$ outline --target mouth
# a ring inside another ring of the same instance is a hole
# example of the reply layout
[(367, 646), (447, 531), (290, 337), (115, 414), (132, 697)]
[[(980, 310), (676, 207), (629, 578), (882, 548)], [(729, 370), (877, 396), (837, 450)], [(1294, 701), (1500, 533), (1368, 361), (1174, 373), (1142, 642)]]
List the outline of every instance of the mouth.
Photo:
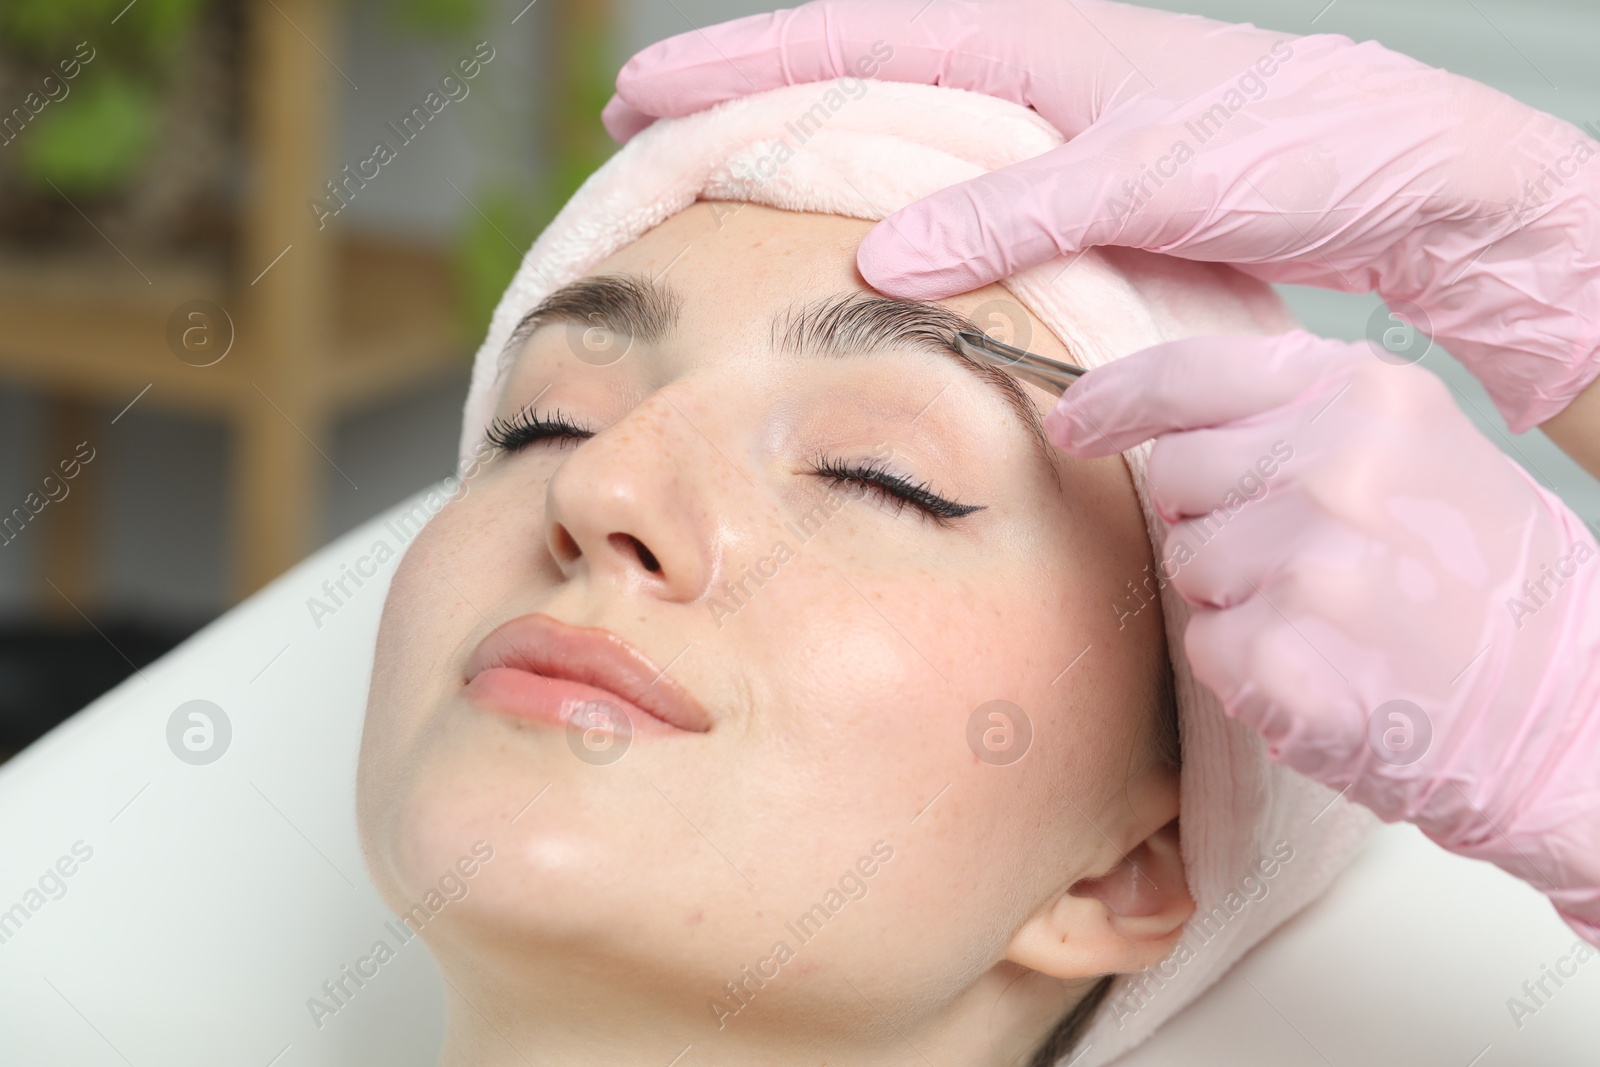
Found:
[(585, 705), (608, 704), (625, 713), (634, 729), (665, 726), (675, 730), (702, 733), (711, 729), (711, 719), (701, 704), (645, 654), (619, 636), (600, 627), (579, 627), (536, 612), (500, 624), (477, 645), (466, 668), (467, 696), (488, 709), (553, 725), (568, 726), (574, 712)]

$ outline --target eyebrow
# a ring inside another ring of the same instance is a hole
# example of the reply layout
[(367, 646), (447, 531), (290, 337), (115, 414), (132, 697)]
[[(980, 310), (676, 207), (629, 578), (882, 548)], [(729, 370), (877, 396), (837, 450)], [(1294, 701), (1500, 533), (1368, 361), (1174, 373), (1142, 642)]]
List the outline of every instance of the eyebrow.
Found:
[(784, 311), (772, 322), (772, 340), (776, 351), (795, 356), (845, 357), (908, 348), (949, 357), (997, 389), (1022, 422), (1049, 464), (1050, 449), (1038, 411), (1018, 380), (1006, 372), (967, 356), (952, 344), (957, 331), (984, 332), (970, 319), (939, 304), (893, 299), (869, 293), (850, 293), (820, 299)]
[[(774, 350), (793, 356), (849, 357), (910, 348), (949, 357), (997, 389), (1022, 423), (1049, 466), (1051, 452), (1038, 411), (1018, 380), (1004, 371), (971, 358), (953, 346), (954, 333), (964, 330), (983, 332), (974, 321), (939, 304), (896, 299), (860, 292), (840, 294), (797, 305), (775, 315), (770, 327)], [(676, 327), (683, 300), (671, 289), (644, 276), (602, 275), (580, 279), (553, 292), (520, 320), (507, 343), (505, 353), (514, 352), (537, 328), (556, 321), (602, 327), (651, 344), (668, 338)]]
[(504, 352), (513, 353), (540, 326), (553, 322), (564, 322), (603, 327), (616, 333), (624, 333), (646, 343), (655, 343), (669, 335), (676, 326), (683, 300), (667, 287), (647, 278), (618, 274), (586, 277), (555, 290), (521, 319), (508, 340)]

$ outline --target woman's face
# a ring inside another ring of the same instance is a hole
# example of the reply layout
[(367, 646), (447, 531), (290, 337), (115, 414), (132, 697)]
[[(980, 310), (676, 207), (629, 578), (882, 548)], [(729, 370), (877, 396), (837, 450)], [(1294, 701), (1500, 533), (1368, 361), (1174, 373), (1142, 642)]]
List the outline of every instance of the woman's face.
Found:
[[(513, 973), (557, 999), (586, 989), (616, 1005), (650, 1005), (664, 1026), (691, 1032), (789, 1026), (859, 1032), (891, 1016), (913, 1027), (1005, 964), (1015, 933), (1081, 879), (1102, 874), (1176, 813), (1174, 780), (1149, 760), (1154, 681), (1166, 662), (1156, 610), (1120, 619), (1115, 606), (1151, 558), (1142, 517), (1120, 460), (1074, 461), (1049, 448), (997, 384), (914, 337), (922, 314), (825, 313), (841, 297), (874, 299), (853, 268), (866, 221), (699, 202), (603, 262), (594, 274), (629, 277), (661, 293), (643, 307), (617, 306), (616, 286), (579, 290), (521, 341), (498, 404), (514, 445), (485, 462), (409, 547), (384, 605), (361, 758), (358, 807), (368, 862), (387, 901), (403, 914), (484, 847), (494, 850), (426, 928), (450, 978)], [(559, 624), (605, 630), (635, 649), (636, 701), (535, 675), (584, 674), (596, 655)], [(1065, 348), (996, 286), (944, 303), (986, 321), (999, 308), (1036, 352), (1067, 360)], [(1022, 384), (1020, 400), (1041, 416), (1054, 397)], [(673, 726), (646, 709), (705, 719)], [(553, 420), (562, 436), (531, 437)]]

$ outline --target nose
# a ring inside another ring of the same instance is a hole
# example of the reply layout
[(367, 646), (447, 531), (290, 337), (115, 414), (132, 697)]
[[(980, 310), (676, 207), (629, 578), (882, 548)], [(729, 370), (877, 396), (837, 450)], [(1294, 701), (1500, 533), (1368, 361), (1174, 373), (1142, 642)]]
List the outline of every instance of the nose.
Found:
[(704, 465), (685, 461), (684, 450), (694, 446), (669, 427), (675, 413), (646, 402), (621, 421), (586, 441), (563, 462), (546, 485), (545, 544), (566, 579), (587, 575), (591, 581), (627, 587), (642, 585), (663, 599), (689, 603), (704, 593), (713, 570), (713, 509), (701, 505), (704, 490), (692, 473)]

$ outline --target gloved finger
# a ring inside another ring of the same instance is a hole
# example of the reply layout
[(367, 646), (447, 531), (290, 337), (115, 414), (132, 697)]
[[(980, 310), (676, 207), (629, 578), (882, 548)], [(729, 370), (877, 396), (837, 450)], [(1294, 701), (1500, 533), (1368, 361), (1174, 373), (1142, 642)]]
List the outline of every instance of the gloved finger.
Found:
[[(937, 192), (892, 214), (865, 236), (857, 261), (866, 281), (885, 294), (906, 299), (937, 300), (990, 283), (1046, 260), (1103, 244), (1134, 247), (1205, 261), (1223, 261), (1246, 266), (1259, 276), (1331, 284), (1347, 289), (1370, 288), (1374, 279), (1343, 273), (1319, 257), (1303, 258), (1307, 236), (1285, 220), (1285, 212), (1330, 208), (1320, 187), (1303, 195), (1323, 200), (1286, 202), (1276, 185), (1270, 199), (1256, 180), (1299, 152), (1302, 131), (1293, 124), (1262, 122), (1231, 127), (1225, 151), (1206, 144), (1195, 131), (1211, 129), (1217, 96), (1224, 94), (1227, 82), (1213, 89), (1195, 88), (1193, 98), (1149, 98), (1122, 104), (1053, 150)], [(1294, 44), (1301, 52), (1327, 44), (1323, 38), (1305, 38)]]
[(1281, 468), (1295, 458), (1293, 427), (1275, 421), (1264, 424), (1254, 419), (1247, 425), (1233, 424), (1163, 435), (1157, 440), (1150, 453), (1146, 474), (1150, 497), (1158, 515), (1169, 524), (1209, 514), (1221, 508), (1237, 511), (1244, 503), (1258, 501), (1284, 482)]
[(1191, 606), (1225, 608), (1240, 604), (1276, 582), (1293, 565), (1306, 541), (1316, 533), (1306, 528), (1306, 513), (1301, 504), (1284, 494), (1276, 497), (1262, 496), (1173, 525), (1164, 540), (1158, 571)]
[(1061, 205), (1054, 198), (1066, 184), (1056, 161), (1071, 147), (1064, 145), (1028, 160), (940, 190), (884, 218), (867, 233), (858, 247), (857, 266), (864, 279), (882, 293), (900, 299), (932, 301), (967, 292), (1056, 257), (1062, 251), (1057, 234)]
[(625, 64), (617, 78), (617, 93), (639, 111), (662, 117), (685, 115), (730, 99), (791, 84), (854, 77), (959, 87), (1031, 106), (1069, 137), (1091, 123), (1108, 80), (1098, 77), (1101, 64), (1115, 58), (1123, 70), (1127, 65), (1075, 5), (1063, 5), (1058, 14), (1065, 21), (1043, 40), (1025, 29), (1041, 21), (1040, 5), (1012, 0), (942, 0), (930, 5), (927, 0), (814, 0), (794, 8), (741, 18), (677, 35), (642, 49)]
[(881, 293), (903, 299), (937, 300), (975, 289), (1042, 262), (1095, 245), (1122, 245), (1183, 254), (1184, 239), (1206, 231), (1203, 224), (1216, 215), (1214, 183), (1186, 179), (1166, 185), (1159, 200), (1146, 201), (1131, 183), (1169, 155), (1176, 136), (1160, 125), (1129, 130), (1127, 120), (1114, 120), (1040, 155), (940, 190), (888, 216), (864, 236), (856, 260), (864, 279)]
[(1268, 744), (1270, 756), (1281, 763), (1317, 777), (1334, 768), (1352, 772), (1363, 764), (1364, 729), (1365, 715), (1361, 699), (1324, 650), (1311, 643), (1325, 637), (1313, 627), (1293, 625), (1274, 601), (1282, 583), (1226, 609), (1196, 609), (1185, 632), (1185, 650), (1197, 680), (1212, 690), (1222, 702), (1226, 713), (1257, 730)]
[(602, 122), (610, 136), (620, 144), (625, 143), (655, 121), (654, 117), (632, 107), (614, 93), (603, 109), (601, 115)]
[(1345, 362), (1359, 358), (1366, 348), (1322, 339), (1300, 330), (1273, 336), (1196, 337), (1156, 345), (1094, 369), (1068, 388), (1044, 422), (1050, 440), (1073, 456), (1088, 458), (1113, 454), (1165, 433), (1222, 425), (1293, 404), (1303, 405), (1318, 394), (1318, 383), (1331, 382)]

